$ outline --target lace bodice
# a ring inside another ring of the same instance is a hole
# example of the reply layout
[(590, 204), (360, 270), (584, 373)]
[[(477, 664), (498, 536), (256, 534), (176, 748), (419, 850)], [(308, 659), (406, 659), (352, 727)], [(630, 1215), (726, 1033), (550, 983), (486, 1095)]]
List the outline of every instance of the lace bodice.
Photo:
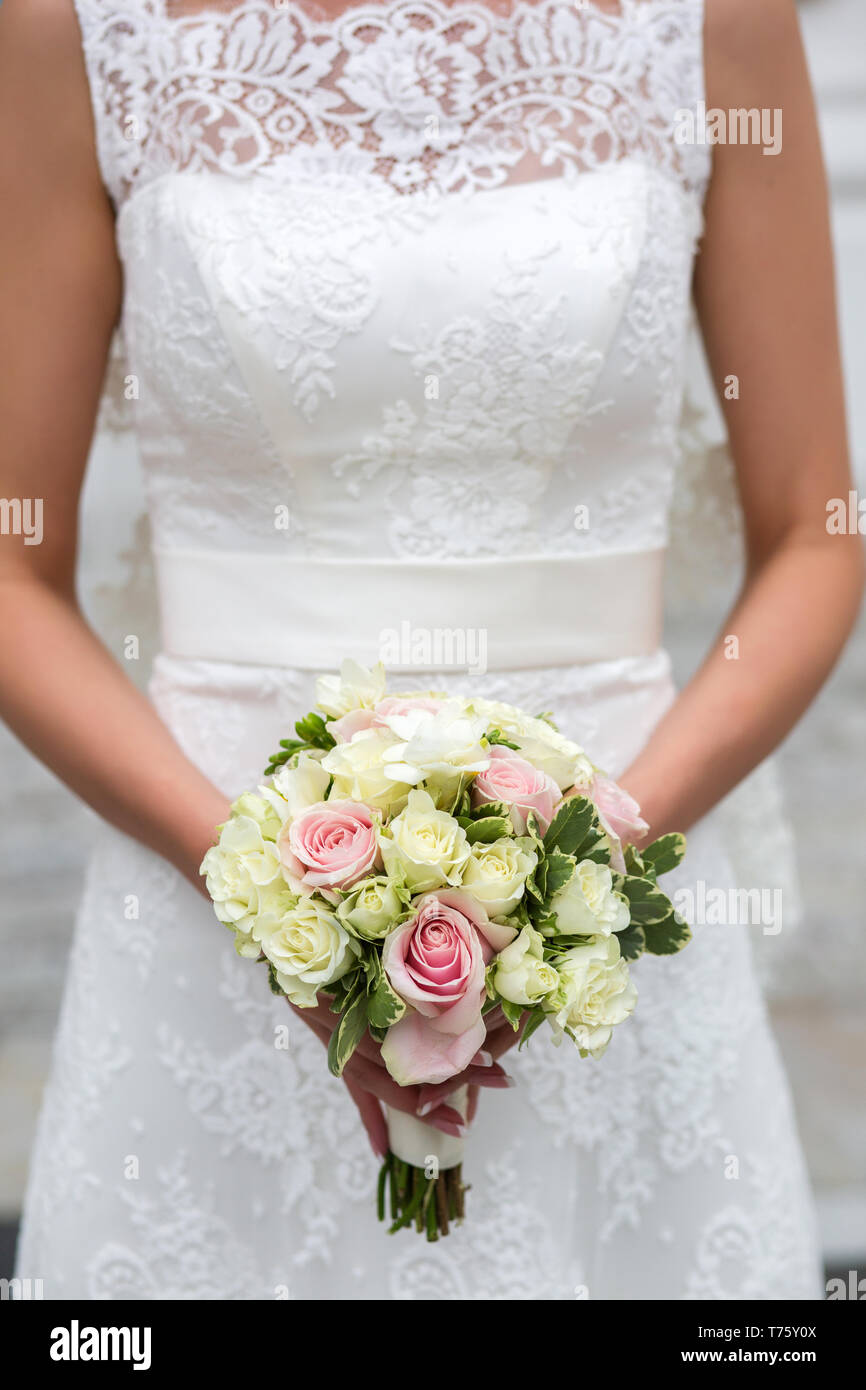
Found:
[(701, 0), (620, 0), (619, 4), (518, 0), (505, 12), (476, 3), (400, 0), (354, 6), (334, 20), (295, 0), (204, 5), (156, 0), (77, 0), (93, 97), (101, 170), (118, 210), (118, 239), (126, 277), (124, 328), (156, 550), (287, 550), (297, 556), (565, 554), (663, 545), (677, 443), (691, 270), (708, 170), (706, 148), (676, 142), (675, 116), (702, 98)]

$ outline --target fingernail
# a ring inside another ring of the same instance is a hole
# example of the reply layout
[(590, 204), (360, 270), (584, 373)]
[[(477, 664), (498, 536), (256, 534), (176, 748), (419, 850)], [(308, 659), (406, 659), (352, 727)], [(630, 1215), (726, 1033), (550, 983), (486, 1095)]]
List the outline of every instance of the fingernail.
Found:
[(493, 1066), (493, 1059), (491, 1053), (485, 1050), (479, 1050), (473, 1064), (485, 1067), (489, 1067)]
[(439, 1102), (435, 1100), (432, 1100), (423, 1105), (419, 1106), (416, 1112), (418, 1117), (423, 1117), (431, 1113), (437, 1106)]

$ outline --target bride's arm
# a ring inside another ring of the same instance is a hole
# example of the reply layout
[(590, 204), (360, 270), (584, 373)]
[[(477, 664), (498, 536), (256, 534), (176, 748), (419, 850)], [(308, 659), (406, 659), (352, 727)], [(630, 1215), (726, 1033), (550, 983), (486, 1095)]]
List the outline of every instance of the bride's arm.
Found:
[(76, 515), (109, 344), (119, 310), (121, 287), (112, 213), (97, 170), (88, 93), (74, 11), (68, 0), (5, 0), (0, 9), (0, 257), (4, 273), (0, 298), (0, 496), (6, 500), (43, 499), (43, 540), (28, 546), (21, 535), (0, 534), (0, 714), (34, 753), (104, 817), (165, 856), (197, 885), (199, 862), (227, 808), (226, 798), (186, 759), (152, 709), (85, 624), (75, 598)]
[(806, 709), (836, 661), (855, 620), (863, 586), (863, 552), (860, 537), (827, 533), (827, 501), (848, 496), (850, 481), (837, 328), (827, 192), (812, 97), (793, 0), (707, 0), (707, 107), (782, 109), (782, 153), (765, 156), (757, 145), (718, 145), (714, 151), (714, 168), (706, 209), (706, 233), (696, 270), (696, 301), (715, 382), (737, 375), (740, 399), (723, 403), (745, 516), (747, 573), (742, 592), (713, 649), (622, 780), (641, 804), (654, 834), (690, 827), (772, 750)]

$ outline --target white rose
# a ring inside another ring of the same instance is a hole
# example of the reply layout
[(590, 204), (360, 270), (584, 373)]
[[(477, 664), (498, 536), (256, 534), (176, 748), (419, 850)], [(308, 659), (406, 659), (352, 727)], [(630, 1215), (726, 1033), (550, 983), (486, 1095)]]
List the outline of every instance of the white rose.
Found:
[(583, 1055), (601, 1056), (609, 1042), (613, 1028), (632, 1013), (637, 999), (637, 991), (630, 977), (627, 965), (622, 959), (617, 938), (612, 936), (592, 940), (567, 952), (555, 962), (559, 977), (559, 987), (549, 1000), (550, 1021), (558, 1041), (566, 1030), (572, 1035)]
[(505, 947), (498, 955), (492, 978), (493, 987), (505, 999), (515, 1004), (530, 1007), (551, 996), (559, 988), (559, 978), (557, 970), (543, 959), (543, 937), (530, 926), (525, 926), (512, 943)]
[(343, 661), (339, 677), (327, 675), (319, 678), (316, 683), (318, 707), (330, 718), (338, 718), (358, 708), (372, 708), (384, 697), (386, 686), (385, 668), (381, 662), (369, 670), (350, 659)]
[(489, 756), (481, 741), (486, 731), (485, 721), (480, 717), (467, 714), (459, 701), (449, 701), (436, 711), (419, 710), (383, 717), (383, 722), (397, 741), (384, 754), (387, 776), (406, 784), (415, 785), (423, 781), (430, 789), (442, 792), (456, 790), (460, 777), (486, 770), (489, 765)]
[(584, 860), (576, 865), (574, 873), (567, 883), (554, 894), (549, 905), (550, 912), (556, 919), (556, 932), (564, 935), (609, 936), (628, 927), (631, 914), (629, 903), (612, 888), (612, 873), (607, 865), (597, 864), (590, 860)]
[(329, 905), (315, 896), (298, 896), (282, 915), (266, 915), (259, 922), (262, 950), (274, 967), (278, 983), (292, 1003), (300, 1007), (314, 1007), (318, 992), (342, 977), (355, 961), (360, 948), (342, 925)]
[(206, 885), (217, 916), (224, 923), (247, 932), (258, 914), (265, 889), (281, 877), (281, 867), (276, 845), (264, 837), (258, 821), (247, 815), (233, 815), (222, 828), (218, 844), (207, 851), (200, 870), (206, 877)]
[(337, 907), (337, 916), (346, 929), (354, 935), (370, 941), (381, 939), (407, 915), (407, 907), (397, 885), (383, 876), (376, 876), (363, 880)]
[(432, 798), (426, 791), (416, 789), (409, 793), (407, 806), (380, 834), (379, 840), (387, 873), (402, 879), (413, 893), (427, 892), (447, 885), (455, 886), (461, 883), (463, 870), (470, 856), (470, 850), (464, 830), (450, 814), (437, 809)]
[(262, 788), (261, 793), (245, 792), (231, 805), (231, 812), (234, 817), (246, 816), (254, 820), (260, 827), (263, 837), (267, 840), (276, 841), (282, 824), (281, 818), (271, 797), (267, 795), (268, 789)]
[(339, 744), (329, 751), (320, 766), (335, 779), (331, 797), (362, 801), (385, 812), (394, 810), (407, 797), (409, 786), (393, 779), (386, 770), (384, 755), (393, 744), (393, 738), (389, 732), (374, 729), (357, 733), (350, 742)]
[[(324, 769), (322, 760), (303, 751), (298, 754), (296, 766), (283, 765), (273, 776), (273, 789), (276, 794), (268, 798), (282, 822), (294, 817), (307, 808), (324, 800), (330, 780), (330, 773)], [(266, 795), (268, 789), (262, 789)]]
[(477, 843), (471, 846), (470, 856), (463, 870), (463, 885), (485, 908), (490, 917), (502, 917), (513, 911), (523, 896), (526, 879), (537, 865), (537, 854), (531, 850), (524, 849), (517, 840), (502, 838), (490, 843)]

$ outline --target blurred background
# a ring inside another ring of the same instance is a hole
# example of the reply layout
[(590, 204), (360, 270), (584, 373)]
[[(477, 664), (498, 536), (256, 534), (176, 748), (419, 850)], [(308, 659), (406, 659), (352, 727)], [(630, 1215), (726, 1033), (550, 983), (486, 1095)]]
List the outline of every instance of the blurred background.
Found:
[[(866, 853), (866, 797), (863, 792), (866, 742), (866, 623), (864, 617), (838, 671), (777, 759), (801, 878), (802, 916), (797, 928), (755, 940), (778, 1037), (788, 1069), (818, 1206), (828, 1271), (866, 1273), (866, 900), (862, 884)], [(28, 1156), (47, 1070), (68, 950), (94, 818), (0, 726), (0, 810), (5, 848), (0, 871), (0, 1117), (0, 1277), (10, 1275), (15, 1232), (26, 1179)], [(862, 0), (803, 0), (800, 10), (818, 101), (831, 185), (843, 343), (847, 372), (852, 445), (860, 495), (866, 496), (866, 68), (866, 3)], [(81, 595), (89, 616), (120, 661), (127, 636), (139, 638), (139, 659), (126, 662), (131, 676), (143, 685), (157, 636), (148, 619), (151, 580), (136, 454), (127, 438), (102, 439), (94, 451), (82, 506)], [(694, 657), (694, 630), (680, 617), (668, 636), (683, 674)]]

